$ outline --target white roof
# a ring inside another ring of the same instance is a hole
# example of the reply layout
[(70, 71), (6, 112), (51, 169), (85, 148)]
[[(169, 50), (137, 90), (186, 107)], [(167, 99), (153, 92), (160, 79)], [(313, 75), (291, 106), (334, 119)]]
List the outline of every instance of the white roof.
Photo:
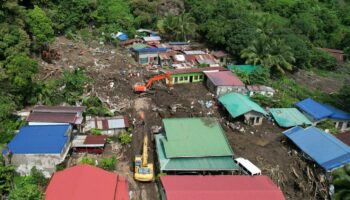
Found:
[(175, 55), (175, 59), (178, 61), (182, 61), (181, 62), (185, 61), (185, 56), (183, 55)]
[(207, 54), (203, 51), (198, 50), (195, 50), (191, 51), (185, 51), (183, 52), (187, 55), (196, 55)]
[(115, 118), (111, 119), (108, 119), (108, 125), (109, 129), (120, 128), (124, 128), (126, 127), (124, 118)]
[(259, 174), (257, 173), (261, 174), (261, 170), (248, 160), (243, 158), (236, 158), (235, 161), (236, 161), (242, 165), (253, 174)]
[(162, 39), (158, 36), (152, 36), (148, 37), (143, 37), (144, 41), (148, 42), (149, 41), (159, 41)]

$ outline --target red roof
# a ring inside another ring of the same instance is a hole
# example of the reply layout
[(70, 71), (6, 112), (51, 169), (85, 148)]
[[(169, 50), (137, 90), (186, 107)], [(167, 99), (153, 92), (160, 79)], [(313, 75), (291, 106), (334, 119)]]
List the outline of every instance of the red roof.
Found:
[(107, 136), (101, 135), (87, 135), (85, 140), (84, 143), (85, 144), (105, 144), (106, 142), (106, 140)]
[(220, 71), (218, 72), (207, 72), (205, 73), (206, 75), (211, 81), (214, 85), (219, 86), (244, 86), (243, 82), (236, 76), (230, 71)]
[(217, 58), (219, 58), (227, 56), (227, 54), (223, 51), (216, 51), (212, 52), (212, 55)]
[(45, 197), (46, 200), (77, 200), (75, 199), (84, 200), (129, 200), (128, 191), (128, 184), (126, 180), (122, 177), (114, 173), (106, 171), (96, 167), (85, 164), (81, 164), (55, 173), (51, 179), (49, 184), (46, 190)]
[(32, 112), (46, 112), (63, 113), (74, 113), (83, 112), (85, 109), (85, 107), (81, 106), (35, 106), (32, 110)]
[(335, 135), (336, 137), (344, 143), (350, 146), (350, 131), (347, 132), (339, 133)]
[(336, 49), (322, 48), (324, 50), (328, 52), (335, 53), (343, 54), (345, 53), (341, 50)]
[(74, 113), (56, 113), (38, 112), (31, 112), (28, 117), (27, 120), (27, 122), (41, 122), (60, 123), (75, 123), (77, 119), (76, 114)]
[(209, 200), (228, 199), (251, 200), (285, 200), (283, 194), (277, 186), (266, 176), (161, 176), (161, 182), (164, 189), (167, 200)]
[(174, 74), (191, 73), (198, 73), (206, 71), (227, 71), (227, 69), (223, 67), (207, 67), (203, 68), (192, 68), (176, 69), (168, 70), (164, 70), (162, 71), (166, 73), (171, 72), (169, 73)]

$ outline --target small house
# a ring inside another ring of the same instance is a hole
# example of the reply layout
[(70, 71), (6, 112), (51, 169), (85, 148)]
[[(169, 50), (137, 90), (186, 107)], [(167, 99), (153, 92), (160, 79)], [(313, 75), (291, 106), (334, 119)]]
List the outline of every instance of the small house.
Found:
[(243, 117), (244, 122), (250, 125), (261, 125), (265, 116), (267, 116), (267, 112), (261, 107), (247, 96), (237, 93), (229, 93), (219, 97), (220, 106), (221, 104), (226, 112), (227, 111), (232, 118), (235, 119), (240, 118), (238, 117)]
[(244, 83), (236, 76), (231, 72), (229, 71), (218, 71), (214, 72), (208, 71), (210, 72), (204, 72), (207, 78), (206, 83), (207, 88), (208, 87), (209, 91), (216, 95), (217, 96), (221, 96), (227, 93), (231, 92), (235, 92), (244, 94), (246, 93), (246, 89)]
[(228, 61), (228, 54), (223, 51), (213, 51), (212, 54), (219, 62), (222, 66), (226, 66)]
[(159, 53), (165, 52), (168, 50), (165, 48), (143, 48), (141, 49), (132, 49), (132, 50), (135, 54), (135, 58), (138, 63), (144, 65), (158, 65), (159, 63)]
[(97, 167), (86, 164), (80, 164), (73, 167), (67, 168), (61, 171), (55, 173), (51, 179), (46, 189), (45, 196), (45, 200), (74, 200), (72, 199), (80, 200), (84, 199), (85, 200), (130, 200), (128, 188), (128, 183), (125, 177), (124, 177), (112, 172), (106, 171)]
[(322, 50), (328, 53), (336, 59), (338, 63), (340, 63), (344, 62), (344, 52), (342, 50), (332, 49), (326, 48), (322, 48)]
[(22, 175), (26, 175), (30, 173), (31, 169), (35, 167), (42, 172), (47, 178), (56, 170), (56, 166), (64, 161), (70, 148), (71, 132), (71, 125), (34, 125), (32, 126), (23, 126), (16, 135), (10, 142), (7, 147), (3, 152), (4, 157), (7, 158), (8, 162), (16, 166), (16, 171)]
[(143, 37), (143, 41), (144, 40), (146, 44), (151, 45), (158, 45), (160, 43), (161, 39), (161, 37), (157, 36), (149, 36), (147, 37)]
[(312, 121), (314, 126), (320, 122), (328, 119), (334, 122), (336, 128), (340, 130), (342, 132), (350, 130), (350, 114), (344, 111), (338, 109), (332, 106), (320, 103), (310, 98), (308, 98), (301, 101), (294, 105), (298, 108)]
[(211, 175), (203, 176), (184, 175), (180, 176), (169, 175), (160, 177), (160, 200), (183, 200), (187, 199), (206, 200), (221, 200), (225, 199), (240, 200), (285, 200), (282, 192), (276, 184), (267, 176), (209, 176)]
[(350, 147), (339, 140), (331, 134), (323, 131), (315, 127), (311, 126), (307, 128), (297, 126), (283, 132), (284, 135), (289, 139), (302, 151), (326, 171), (331, 171), (348, 163), (350, 163)]
[(72, 142), (72, 147), (74, 152), (81, 153), (89, 153), (100, 154), (104, 152), (104, 148), (106, 143), (107, 136), (101, 135), (78, 135), (76, 136), (75, 136)]
[(99, 129), (103, 135), (107, 135), (111, 136), (114, 135), (118, 135), (120, 132), (125, 131), (129, 128), (129, 122), (127, 117), (125, 116), (116, 116), (114, 117), (87, 117), (86, 122), (86, 126), (85, 124), (84, 131), (85, 133), (91, 130), (92, 129)]
[(247, 85), (248, 95), (251, 97), (255, 95), (256, 94), (258, 94), (269, 97), (273, 97), (275, 93), (275, 90), (271, 87), (266, 86), (262, 85), (249, 85), (248, 87)]
[(294, 108), (272, 108), (268, 110), (272, 115), (272, 116), (280, 127), (288, 128), (290, 127), (306, 125), (311, 125), (312, 123), (308, 118), (301, 113), (298, 109)]
[[(213, 71), (227, 71), (227, 69), (223, 67), (208, 67), (204, 68), (192, 68), (178, 69), (166, 70), (162, 70), (163, 73), (169, 73), (171, 74), (172, 82), (173, 84), (190, 83), (200, 82), (204, 81), (205, 77), (205, 76), (204, 72)], [(168, 83), (168, 80), (165, 81)]]
[(208, 172), (215, 173), (219, 173), (232, 174), (232, 172), (238, 170), (238, 168), (233, 159), (234, 154), (222, 128), (216, 119), (212, 118), (174, 118), (172, 119), (163, 119), (164, 132), (160, 134), (155, 135), (156, 147), (159, 167), (160, 171), (170, 174), (185, 173), (190, 173), (195, 172), (204, 174)]

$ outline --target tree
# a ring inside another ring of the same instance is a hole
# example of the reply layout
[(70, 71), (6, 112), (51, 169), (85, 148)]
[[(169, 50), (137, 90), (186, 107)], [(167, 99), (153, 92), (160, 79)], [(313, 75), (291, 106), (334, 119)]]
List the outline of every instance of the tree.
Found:
[(154, 26), (155, 21), (157, 17), (156, 12), (160, 1), (158, 0), (130, 0), (129, 3), (132, 12), (135, 17), (135, 24), (139, 26), (140, 27)]
[(333, 196), (335, 200), (339, 200), (348, 199), (350, 198), (350, 164), (348, 164), (343, 167), (333, 171), (332, 173), (333, 177), (333, 184), (335, 188), (335, 192), (334, 196)]
[(160, 32), (167, 35), (170, 39), (174, 39), (182, 41), (186, 41), (190, 38), (195, 36), (196, 32), (196, 28), (197, 26), (195, 22), (195, 19), (187, 13), (185, 13), (178, 16), (172, 15), (174, 14), (169, 14), (163, 19), (159, 21), (158, 20), (158, 25), (157, 25)]
[(76, 67), (71, 71), (65, 70), (63, 73), (62, 84), (64, 88), (63, 90), (63, 94), (67, 102), (70, 103), (74, 104), (76, 101), (80, 100), (82, 95), (84, 91), (84, 87), (88, 80), (84, 70), (82, 68)]
[(277, 72), (284, 74), (286, 70), (291, 71), (295, 59), (290, 47), (285, 44), (283, 40), (279, 39), (269, 39), (266, 35), (262, 35), (258, 39), (254, 40), (251, 45), (241, 51), (241, 58), (246, 59), (246, 63), (254, 65), (260, 65), (271, 69)]
[(33, 36), (34, 46), (36, 48), (40, 47), (45, 44), (50, 43), (54, 40), (54, 31), (52, 27), (53, 26), (51, 20), (46, 15), (44, 11), (39, 8), (41, 7), (35, 6), (34, 5), (34, 9), (30, 10), (27, 15), (27, 23), (29, 27), (29, 30)]
[(0, 196), (4, 196), (8, 194), (11, 190), (13, 187), (13, 183), (15, 175), (15, 167), (14, 167), (10, 165), (5, 165), (4, 161), (2, 156), (0, 156)]
[(99, 163), (99, 167), (105, 170), (109, 170), (110, 171), (115, 170), (116, 166), (117, 160), (116, 156), (111, 156), (113, 157), (108, 157), (101, 159)]

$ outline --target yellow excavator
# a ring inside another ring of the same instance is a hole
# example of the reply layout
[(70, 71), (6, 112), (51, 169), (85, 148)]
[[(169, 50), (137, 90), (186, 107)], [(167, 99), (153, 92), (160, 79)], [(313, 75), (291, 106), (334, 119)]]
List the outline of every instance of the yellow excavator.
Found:
[(142, 182), (149, 182), (154, 180), (154, 170), (153, 165), (152, 163), (148, 163), (148, 138), (147, 133), (144, 133), (143, 153), (141, 154), (143, 155), (137, 155), (136, 154), (134, 163), (135, 165), (135, 169), (134, 176), (135, 180)]

